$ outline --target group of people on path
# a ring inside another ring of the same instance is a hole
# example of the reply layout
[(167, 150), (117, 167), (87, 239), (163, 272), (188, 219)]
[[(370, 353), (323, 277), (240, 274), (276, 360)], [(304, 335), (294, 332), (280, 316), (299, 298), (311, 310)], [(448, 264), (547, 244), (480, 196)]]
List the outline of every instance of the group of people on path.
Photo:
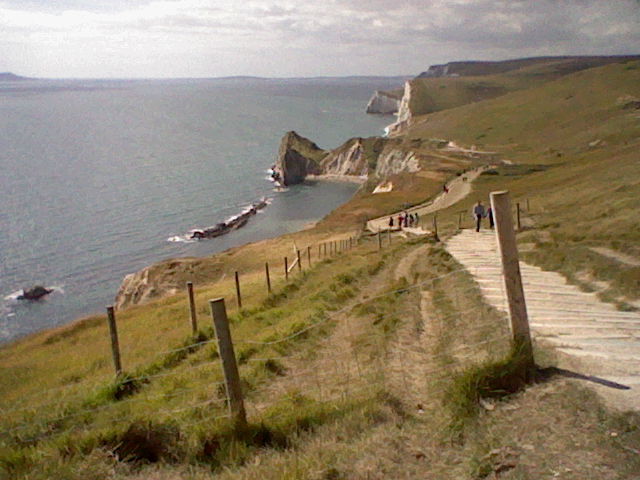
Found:
[(474, 218), (476, 222), (476, 232), (480, 231), (482, 220), (485, 217), (489, 219), (489, 226), (492, 230), (494, 227), (494, 223), (493, 212), (491, 206), (486, 209), (480, 200), (478, 200), (472, 211)]
[[(404, 226), (404, 228), (416, 226), (419, 224), (419, 216), (417, 212), (413, 214), (409, 213), (405, 212), (398, 215), (397, 222), (398, 228), (402, 229)], [(394, 217), (390, 215), (388, 225), (389, 229), (393, 229), (395, 225)]]
[[(490, 205), (487, 209), (479, 199), (472, 209), (472, 214), (475, 220), (475, 226), (476, 232), (479, 232), (481, 228), (483, 218), (488, 218), (489, 222), (489, 228), (494, 229), (494, 221), (493, 212)], [(413, 214), (405, 212), (399, 214), (397, 218), (397, 225), (399, 229), (415, 226), (418, 226), (419, 222), (419, 216), (417, 212)], [(388, 225), (389, 229), (393, 229), (396, 224), (396, 222), (393, 215), (389, 217)], [(445, 186), (445, 193), (449, 192), (448, 191)]]

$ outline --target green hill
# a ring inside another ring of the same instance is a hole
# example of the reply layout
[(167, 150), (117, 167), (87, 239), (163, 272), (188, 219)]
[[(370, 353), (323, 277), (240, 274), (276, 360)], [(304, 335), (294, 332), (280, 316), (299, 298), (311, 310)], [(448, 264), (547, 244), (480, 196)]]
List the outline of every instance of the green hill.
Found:
[(619, 56), (553, 56), (522, 58), (497, 61), (456, 61), (441, 65), (433, 65), (426, 71), (421, 73), (417, 78), (449, 76), (474, 76), (502, 74), (516, 70), (547, 65), (556, 65), (563, 69), (574, 71), (601, 66), (611, 63), (618, 63), (630, 60), (639, 60), (638, 55), (623, 55)]
[[(411, 81), (412, 93), (410, 108), (413, 115), (420, 115), (448, 109), (471, 103), (498, 97), (511, 92), (533, 88), (549, 81), (584, 70), (607, 64), (638, 60), (636, 57), (544, 57), (533, 59), (528, 59), (500, 62), (472, 62), (459, 66), (460, 76), (423, 77), (419, 76)], [(456, 64), (451, 64), (453, 71), (458, 71), (453, 68)]]
[[(414, 154), (422, 170), (390, 175), (395, 189), (388, 194), (373, 194), (374, 178), (351, 201), (308, 230), (240, 247), (208, 258), (165, 262), (165, 275), (177, 285), (195, 279), (199, 331), (192, 335), (187, 297), (184, 292), (117, 312), (124, 373), (114, 377), (105, 315), (97, 315), (54, 330), (38, 333), (0, 348), (0, 478), (39, 479), (254, 479), (430, 478), (447, 479), (514, 478), (636, 478), (640, 467), (640, 419), (636, 413), (611, 413), (585, 386), (561, 378), (525, 385), (517, 356), (511, 353), (505, 316), (485, 303), (476, 284), (434, 239), (370, 236), (361, 231), (363, 219), (392, 212), (436, 196), (445, 180), (464, 175), (465, 169), (489, 163), (499, 165), (479, 177), (469, 197), (437, 214), (441, 239), (457, 232), (460, 215), (491, 191), (507, 189), (525, 208), (518, 242), (527, 260), (563, 273), (587, 289), (599, 284), (602, 296), (623, 309), (634, 309), (639, 298), (640, 268), (621, 264), (592, 250), (599, 246), (640, 259), (640, 161), (640, 62), (632, 61), (572, 72), (562, 71), (562, 65), (541, 64), (498, 75), (473, 77), (423, 79), (426, 99), (434, 90), (448, 90), (438, 101), (440, 111), (415, 117), (405, 134), (386, 142)], [(230, 419), (217, 344), (211, 327), (208, 299), (225, 297), (250, 425), (239, 429)], [(543, 365), (553, 365), (555, 353), (536, 345), (536, 358)], [(243, 308), (236, 307), (234, 272), (239, 272)], [(382, 140), (366, 138), (366, 152), (379, 150)], [(299, 250), (301, 262), (285, 275), (283, 261), (296, 262)], [(271, 292), (265, 283), (266, 262), (271, 270)], [(448, 149), (447, 140), (466, 148)], [(324, 155), (305, 143), (312, 154)]]
[(640, 271), (636, 268), (620, 270), (614, 261), (601, 258), (589, 248), (602, 245), (640, 258), (640, 218), (635, 207), (635, 200), (640, 194), (640, 164), (637, 159), (640, 142), (640, 62), (636, 61), (581, 71), (531, 89), (511, 93), (495, 99), (463, 106), (416, 119), (406, 136), (411, 139), (436, 136), (455, 139), (461, 143), (500, 152), (503, 157), (523, 166), (508, 174), (509, 168), (498, 171), (503, 175), (488, 176), (478, 189), (486, 192), (504, 185), (521, 197), (527, 196), (536, 207), (535, 221), (539, 228), (524, 236), (539, 246), (539, 252), (530, 254), (546, 267), (559, 269), (574, 278), (583, 267), (591, 277), (612, 283), (611, 291), (637, 298), (634, 292), (640, 278)]

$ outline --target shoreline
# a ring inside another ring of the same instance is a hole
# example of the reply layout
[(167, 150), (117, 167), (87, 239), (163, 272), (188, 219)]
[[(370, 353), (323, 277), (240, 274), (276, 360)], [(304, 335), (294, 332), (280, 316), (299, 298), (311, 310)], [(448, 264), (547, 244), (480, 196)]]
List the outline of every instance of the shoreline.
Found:
[[(116, 290), (113, 295), (114, 303), (127, 276), (134, 275), (158, 264), (170, 261), (188, 258), (201, 259), (206, 259), (221, 255), (233, 249), (243, 248), (249, 245), (276, 239), (282, 236), (306, 232), (316, 227), (325, 216), (352, 200), (359, 189), (355, 189), (351, 195), (343, 202), (324, 214), (301, 225), (298, 229), (288, 232), (281, 233), (275, 236), (266, 236), (249, 241), (243, 241), (211, 254), (205, 255), (180, 255), (164, 258), (148, 264), (122, 277)], [(69, 328), (73, 329), (76, 325), (88, 322), (95, 321), (96, 317), (105, 316), (101, 311), (88, 309), (87, 312), (81, 314), (67, 322), (58, 325), (47, 327), (4, 339), (0, 338), (0, 349), (6, 348), (39, 335), (48, 335), (54, 332), (64, 330)], [(311, 182), (328, 182), (356, 184), (362, 185), (367, 179), (356, 176), (330, 175), (318, 175), (306, 177)], [(211, 241), (216, 239), (205, 239), (201, 241)], [(142, 304), (135, 304), (127, 307), (134, 307)], [(167, 291), (167, 296), (171, 296), (171, 292)]]
[(321, 180), (349, 183), (353, 183), (363, 185), (368, 179), (368, 177), (362, 176), (350, 175), (330, 174), (312, 175), (310, 174), (306, 176), (305, 180), (310, 180), (323, 181)]

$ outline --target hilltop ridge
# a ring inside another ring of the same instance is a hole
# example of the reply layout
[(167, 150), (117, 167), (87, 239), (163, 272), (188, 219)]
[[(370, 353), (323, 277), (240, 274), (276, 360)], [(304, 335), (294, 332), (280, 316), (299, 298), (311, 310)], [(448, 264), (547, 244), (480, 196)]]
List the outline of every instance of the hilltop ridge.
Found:
[(13, 73), (9, 72), (0, 72), (0, 81), (16, 81), (29, 80), (30, 78), (17, 75)]
[(462, 61), (455, 61), (444, 64), (432, 65), (425, 71), (420, 73), (416, 78), (425, 78), (455, 76), (476, 76), (493, 75), (542, 64), (563, 64), (566, 69), (574, 71), (608, 64), (640, 59), (640, 55), (619, 55), (615, 56), (548, 56), (521, 58), (498, 61), (480, 61), (476, 60)]

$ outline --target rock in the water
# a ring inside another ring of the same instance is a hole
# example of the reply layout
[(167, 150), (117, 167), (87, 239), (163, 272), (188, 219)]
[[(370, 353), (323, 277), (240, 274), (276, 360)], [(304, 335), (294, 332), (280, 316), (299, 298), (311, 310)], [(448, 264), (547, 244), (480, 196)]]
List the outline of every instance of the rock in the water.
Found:
[(49, 289), (40, 285), (36, 285), (31, 288), (27, 289), (23, 289), (23, 293), (17, 298), (20, 300), (37, 300), (53, 292), (53, 289)]

